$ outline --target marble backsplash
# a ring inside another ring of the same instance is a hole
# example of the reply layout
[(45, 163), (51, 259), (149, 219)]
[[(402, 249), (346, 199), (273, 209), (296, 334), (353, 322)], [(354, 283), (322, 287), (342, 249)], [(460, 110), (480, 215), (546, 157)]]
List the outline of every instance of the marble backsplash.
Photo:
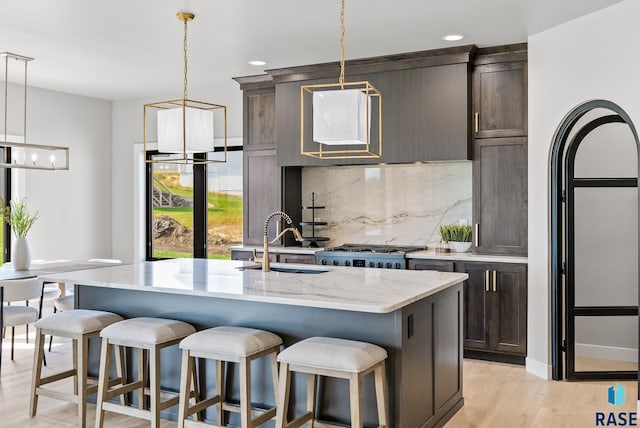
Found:
[[(325, 221), (329, 225), (316, 228), (316, 236), (325, 236), (331, 238), (324, 246), (333, 246), (345, 243), (364, 244), (409, 245), (424, 246), (439, 240), (438, 229), (439, 224), (458, 223), (462, 218), (471, 224), (472, 204), (472, 162), (457, 162), (451, 163), (400, 164), (392, 165), (319, 167), (308, 167), (302, 169), (302, 197), (304, 205), (311, 205), (310, 194), (316, 192), (316, 205), (325, 206), (325, 209), (316, 211), (315, 221)], [(303, 221), (311, 221), (311, 211), (303, 210)], [(303, 235), (310, 235), (309, 227), (305, 226)]]

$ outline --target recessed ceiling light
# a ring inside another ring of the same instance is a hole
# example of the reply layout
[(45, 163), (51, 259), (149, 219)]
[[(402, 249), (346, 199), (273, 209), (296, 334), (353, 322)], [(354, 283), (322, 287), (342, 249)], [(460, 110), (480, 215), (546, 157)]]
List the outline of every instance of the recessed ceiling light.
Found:
[(442, 37), (443, 40), (448, 41), (458, 41), (464, 39), (465, 36), (458, 34), (450, 34)]
[(266, 65), (266, 62), (261, 60), (252, 60), (248, 62), (250, 65), (257, 66), (262, 66)]

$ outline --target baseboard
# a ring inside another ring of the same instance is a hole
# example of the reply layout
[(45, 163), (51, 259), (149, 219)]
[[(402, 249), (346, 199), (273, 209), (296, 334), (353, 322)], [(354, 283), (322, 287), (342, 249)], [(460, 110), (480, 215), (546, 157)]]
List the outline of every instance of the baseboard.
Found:
[(589, 358), (594, 358), (603, 359), (626, 362), (638, 362), (638, 350), (636, 349), (605, 346), (580, 343), (575, 343), (575, 355)]
[(529, 357), (527, 357), (525, 361), (526, 371), (534, 375), (544, 379), (548, 380), (552, 379), (552, 365), (547, 364), (536, 360)]
[(478, 359), (482, 360), (489, 361), (499, 362), (512, 364), (525, 365), (525, 355), (518, 355), (503, 353), (482, 351), (470, 349), (464, 349), (464, 358)]

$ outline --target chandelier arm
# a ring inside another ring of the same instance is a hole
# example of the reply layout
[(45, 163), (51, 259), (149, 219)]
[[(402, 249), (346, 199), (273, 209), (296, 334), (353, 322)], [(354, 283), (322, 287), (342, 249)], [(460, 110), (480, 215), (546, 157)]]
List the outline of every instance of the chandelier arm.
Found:
[(340, 59), (340, 71), (339, 82), (341, 89), (344, 89), (345, 61), (344, 45), (345, 31), (344, 15), (345, 9), (345, 0), (341, 0), (340, 23), (341, 30), (340, 47), (341, 56)]

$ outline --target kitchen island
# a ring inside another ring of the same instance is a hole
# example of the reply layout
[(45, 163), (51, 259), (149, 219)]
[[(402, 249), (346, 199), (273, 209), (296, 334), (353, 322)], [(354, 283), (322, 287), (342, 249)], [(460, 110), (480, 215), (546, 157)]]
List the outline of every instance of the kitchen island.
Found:
[[(43, 280), (74, 284), (76, 307), (112, 311), (125, 317), (150, 316), (184, 320), (199, 329), (223, 325), (232, 325), (266, 329), (281, 336), (286, 346), (308, 337), (327, 336), (371, 342), (384, 347), (389, 355), (387, 362), (388, 398), (391, 426), (408, 428), (442, 426), (462, 405), (462, 283), (468, 276), (461, 273), (334, 267), (299, 265), (306, 273), (268, 272), (252, 269), (250, 262), (195, 259), (175, 259), (48, 275)], [(318, 419), (341, 423), (349, 422), (348, 385), (341, 379), (322, 379), (318, 396)], [(267, 361), (253, 366), (252, 382), (254, 403), (273, 404)], [(178, 389), (181, 352), (176, 348), (163, 352), (162, 383), (166, 389)], [(375, 398), (372, 379), (369, 375), (364, 381), (362, 398), (365, 411), (365, 426), (376, 425)], [(295, 411), (301, 413), (306, 405), (306, 384), (303, 375), (295, 375), (292, 393)], [(210, 394), (215, 384), (213, 363), (200, 364), (201, 383)], [(232, 400), (238, 397), (237, 371), (227, 387)], [(98, 348), (92, 345), (90, 365), (95, 373), (98, 364)], [(282, 267), (295, 270), (296, 266), (272, 264), (272, 268)], [(170, 409), (164, 416), (176, 418)], [(232, 414), (229, 423), (239, 425)], [(215, 419), (212, 411), (206, 418)]]

